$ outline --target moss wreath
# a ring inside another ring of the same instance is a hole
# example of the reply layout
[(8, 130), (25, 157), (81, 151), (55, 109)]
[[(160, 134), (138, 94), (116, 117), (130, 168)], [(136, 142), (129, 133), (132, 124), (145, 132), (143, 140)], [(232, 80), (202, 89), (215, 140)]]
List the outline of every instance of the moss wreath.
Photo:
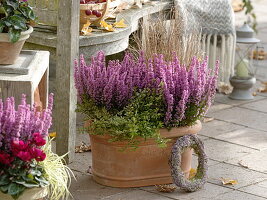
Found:
[[(171, 168), (171, 172), (173, 179), (174, 183), (183, 190), (184, 190), (188, 192), (193, 192), (198, 190), (202, 188), (207, 181), (207, 173), (208, 169), (207, 162), (207, 157), (204, 151), (204, 146), (202, 141), (195, 135), (186, 135), (177, 139), (176, 143), (173, 145), (171, 155), (169, 162)], [(198, 157), (198, 163), (197, 172), (195, 176), (191, 179), (188, 180), (185, 176), (185, 175), (181, 168), (181, 154), (188, 148), (193, 148)]]

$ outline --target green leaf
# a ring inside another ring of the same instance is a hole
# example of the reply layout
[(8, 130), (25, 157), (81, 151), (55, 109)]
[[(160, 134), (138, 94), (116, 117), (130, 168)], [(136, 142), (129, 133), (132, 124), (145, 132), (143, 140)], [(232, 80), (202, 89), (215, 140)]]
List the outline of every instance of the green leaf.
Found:
[(9, 175), (7, 174), (5, 174), (1, 176), (0, 179), (0, 186), (6, 185), (10, 183)]
[(13, 43), (17, 42), (19, 39), (21, 34), (21, 30), (10, 29), (9, 32), (10, 41)]
[(28, 183), (24, 181), (15, 181), (15, 183), (25, 186), (26, 188), (30, 188), (39, 187), (39, 184), (35, 183)]
[(6, 0), (5, 3), (9, 6), (11, 6), (15, 11), (19, 6), (19, 1)]
[(28, 7), (20, 7), (19, 9), (23, 15), (27, 18), (31, 20), (35, 20), (36, 17), (32, 9)]
[(1, 186), (0, 189), (3, 193), (7, 193), (8, 191), (8, 189), (9, 185), (3, 185), (5, 186)]
[(37, 181), (46, 185), (49, 185), (49, 182), (43, 177), (35, 177), (35, 181), (36, 179)]
[(8, 194), (13, 195), (11, 196), (16, 195), (17, 195), (19, 191), (19, 185), (15, 183), (11, 183), (8, 188)]
[(1, 20), (0, 21), (0, 33), (2, 33), (5, 26), (4, 22)]

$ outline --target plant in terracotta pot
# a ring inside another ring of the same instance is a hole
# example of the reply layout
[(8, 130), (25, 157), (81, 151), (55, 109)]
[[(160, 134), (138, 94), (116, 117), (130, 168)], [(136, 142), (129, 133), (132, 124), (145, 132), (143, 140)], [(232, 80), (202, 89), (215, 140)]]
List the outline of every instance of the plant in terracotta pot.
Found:
[(0, 64), (13, 64), (17, 58), (24, 44), (26, 39), (28, 39), (33, 30), (33, 28), (29, 25), (32, 24), (36, 18), (36, 17), (33, 11), (26, 0), (0, 0)]
[[(218, 74), (218, 64), (213, 72), (207, 66), (207, 60), (200, 62), (194, 57), (189, 68), (181, 64), (175, 55), (171, 62), (166, 62), (162, 55), (156, 55), (147, 61), (141, 52), (137, 61), (131, 54), (127, 53), (122, 61), (110, 61), (106, 66), (104, 52), (99, 52), (97, 56), (92, 58), (91, 63), (87, 66), (84, 59), (81, 55), (80, 63), (76, 62), (75, 71), (75, 78), (79, 101), (78, 110), (86, 115), (88, 121), (85, 129), (89, 132), (92, 148), (92, 171), (94, 180), (105, 185), (117, 187), (134, 187), (168, 183), (172, 182), (168, 161), (172, 145), (178, 137), (188, 134), (196, 134), (201, 128), (200, 120), (207, 111), (215, 94), (216, 82)], [(186, 150), (182, 156), (182, 169), (188, 176), (191, 166), (192, 150)]]
[(68, 195), (68, 190), (65, 188), (68, 183), (68, 168), (62, 163), (62, 158), (51, 152), (51, 141), (47, 143), (46, 139), (48, 134), (48, 130), (51, 125), (52, 115), (53, 96), (50, 94), (48, 108), (40, 112), (36, 112), (36, 108), (26, 104), (26, 97), (23, 95), (21, 102), (16, 111), (15, 106), (14, 97), (7, 98), (4, 103), (0, 100), (0, 176), (0, 199), (11, 200), (11, 199), (28, 200), (42, 199), (48, 195), (50, 195), (50, 199), (57, 200)]

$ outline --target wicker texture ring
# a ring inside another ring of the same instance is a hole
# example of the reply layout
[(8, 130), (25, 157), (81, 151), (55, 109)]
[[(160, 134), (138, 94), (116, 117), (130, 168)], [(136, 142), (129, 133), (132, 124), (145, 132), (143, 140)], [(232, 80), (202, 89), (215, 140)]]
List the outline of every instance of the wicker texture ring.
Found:
[[(169, 162), (171, 168), (171, 172), (173, 179), (174, 183), (183, 190), (184, 190), (188, 192), (193, 192), (198, 190), (202, 188), (207, 181), (207, 173), (208, 169), (207, 162), (207, 157), (204, 151), (204, 146), (202, 141), (195, 135), (185, 135), (185, 136), (178, 138), (175, 144), (173, 145), (171, 155)], [(198, 157), (198, 163), (197, 172), (195, 176), (191, 179), (186, 178), (184, 173), (181, 168), (181, 155), (187, 148), (191, 148), (194, 150)]]

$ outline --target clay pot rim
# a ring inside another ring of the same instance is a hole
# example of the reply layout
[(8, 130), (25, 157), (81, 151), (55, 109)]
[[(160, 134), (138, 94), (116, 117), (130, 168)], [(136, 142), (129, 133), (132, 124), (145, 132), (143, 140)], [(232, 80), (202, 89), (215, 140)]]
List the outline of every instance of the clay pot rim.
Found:
[[(169, 130), (166, 128), (164, 128), (160, 129), (160, 133), (163, 138), (168, 139), (176, 138), (180, 137), (184, 135), (191, 134), (196, 134), (202, 129), (202, 125), (200, 121), (198, 119), (195, 124), (191, 126), (177, 127), (172, 128)], [(104, 143), (108, 145), (117, 146), (124, 146), (129, 142), (125, 141), (121, 141), (111, 142), (109, 140), (113, 138), (109, 135), (108, 134), (104, 135), (97, 135), (89, 134), (90, 138), (96, 140), (100, 143)], [(153, 138), (149, 138), (145, 139), (140, 137), (140, 144), (137, 145), (139, 146), (155, 145), (155, 139)]]
[[(29, 38), (31, 33), (33, 32), (33, 27), (29, 25), (28, 26), (28, 30), (21, 32), (21, 35), (18, 41), (17, 42), (25, 40)], [(10, 43), (10, 39), (8, 33), (0, 33), (0, 42), (6, 42)]]

